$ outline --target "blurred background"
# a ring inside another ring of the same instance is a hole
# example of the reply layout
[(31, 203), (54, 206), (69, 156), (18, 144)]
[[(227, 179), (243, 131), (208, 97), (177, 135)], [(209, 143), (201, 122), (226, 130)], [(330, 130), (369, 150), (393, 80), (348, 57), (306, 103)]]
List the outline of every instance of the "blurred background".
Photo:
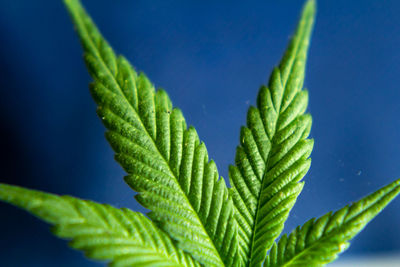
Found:
[[(114, 49), (128, 58), (139, 71), (145, 72), (156, 85), (167, 90), (175, 105), (182, 109), (189, 124), (194, 125), (216, 163), (222, 176), (227, 178), (227, 166), (233, 162), (240, 126), (244, 124), (248, 107), (254, 104), (259, 85), (266, 83), (273, 67), (278, 63), (296, 24), (303, 1), (173, 1), (83, 0), (84, 5)], [(95, 113), (95, 107), (87, 88), (90, 80), (81, 57), (82, 51), (62, 1), (0, 0), (0, 115), (1, 139), (0, 182), (15, 184), (59, 194), (65, 194), (143, 211), (133, 198), (133, 193), (123, 181), (124, 171), (113, 161), (113, 153), (104, 138), (104, 129)], [(400, 2), (396, 0), (378, 1), (322, 1), (318, 2), (318, 14), (310, 49), (305, 85), (310, 93), (309, 111), (313, 116), (312, 136), (315, 140), (311, 169), (305, 178), (306, 185), (286, 225), (286, 233), (311, 218), (339, 208), (400, 177), (400, 15)], [(0, 253), (3, 266), (102, 266), (86, 260), (82, 254), (67, 248), (66, 242), (51, 235), (46, 224), (16, 208), (0, 203)], [(352, 262), (355, 258), (383, 256), (399, 262), (400, 250), (400, 201), (398, 198), (357, 237), (338, 263)], [(388, 266), (399, 266), (392, 262)]]

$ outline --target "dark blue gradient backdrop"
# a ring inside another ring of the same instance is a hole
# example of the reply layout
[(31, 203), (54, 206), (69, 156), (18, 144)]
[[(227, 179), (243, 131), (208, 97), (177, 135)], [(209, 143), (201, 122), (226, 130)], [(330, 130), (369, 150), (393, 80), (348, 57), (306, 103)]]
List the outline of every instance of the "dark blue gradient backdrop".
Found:
[[(248, 107), (254, 104), (259, 85), (267, 82), (273, 66), (277, 64), (295, 27), (303, 1), (168, 1), (88, 0), (83, 2), (106, 38), (118, 53), (123, 53), (138, 70), (145, 72), (156, 85), (167, 90), (175, 105), (182, 109), (189, 124), (194, 125), (223, 176), (227, 179), (227, 166), (233, 162), (240, 126), (244, 124)], [(81, 57), (82, 52), (68, 15), (61, 1), (1, 0), (0, 5), (0, 114), (1, 140), (0, 181), (59, 194), (65, 194), (144, 211), (133, 199), (133, 193), (123, 181), (124, 171), (113, 161), (113, 153), (104, 138), (104, 129), (95, 113), (95, 106), (88, 91), (89, 77)], [(286, 233), (310, 218), (338, 208), (375, 190), (400, 176), (400, 2), (396, 1), (322, 1), (318, 2), (318, 14), (310, 49), (305, 85), (310, 91), (309, 111), (313, 116), (312, 136), (315, 140), (311, 169), (305, 178), (306, 185), (286, 225)], [(16, 208), (0, 203), (0, 253), (2, 266), (97, 266), (97, 263), (86, 261), (81, 253), (68, 249), (65, 242), (52, 236), (46, 224)], [(400, 200), (396, 200), (356, 238), (346, 255), (400, 252)]]

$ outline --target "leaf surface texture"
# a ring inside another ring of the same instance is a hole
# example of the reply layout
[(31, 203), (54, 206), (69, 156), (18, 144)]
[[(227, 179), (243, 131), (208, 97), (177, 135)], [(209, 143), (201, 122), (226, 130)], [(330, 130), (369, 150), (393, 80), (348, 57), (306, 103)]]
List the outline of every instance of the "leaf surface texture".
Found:
[(312, 219), (303, 225), (296, 228), (289, 236), (283, 235), (278, 243), (274, 244), (264, 266), (271, 267), (293, 267), (308, 266), (312, 267), (321, 266), (331, 262), (337, 258), (338, 254), (347, 249), (349, 245), (348, 241), (356, 235), (384, 208), (400, 193), (400, 180), (397, 180), (353, 204), (348, 205), (334, 213), (330, 212), (316, 220)]
[(138, 193), (135, 198), (144, 206), (152, 211), (147, 215), (177, 242), (178, 246), (189, 252), (203, 264), (210, 266), (232, 265), (237, 245), (236, 239), (237, 233), (236, 221), (231, 219), (233, 215), (233, 204), (224, 180), (220, 179), (215, 163), (209, 160), (206, 147), (199, 139), (195, 129), (187, 126), (181, 111), (173, 106), (166, 92), (162, 90), (156, 91), (152, 84), (144, 74), (137, 74), (128, 61), (121, 56), (117, 57), (97, 29), (78, 1), (70, 0), (66, 2), (83, 47), (85, 62), (94, 81), (91, 86), (92, 95), (98, 105), (98, 115), (108, 130), (106, 137), (116, 153), (115, 158), (128, 173), (124, 180)]
[(147, 218), (143, 214), (126, 209), (118, 209), (107, 205), (79, 199), (68, 196), (59, 196), (9, 185), (0, 184), (0, 200), (7, 202), (26, 210), (54, 226), (52, 230), (54, 234), (61, 238), (72, 239), (70, 246), (76, 249), (84, 251), (89, 258), (110, 261), (110, 266), (140, 266), (144, 267), (159, 266), (201, 266), (189, 254), (176, 247), (172, 241), (164, 232), (160, 230)]
[(313, 145), (313, 140), (307, 139), (311, 126), (311, 116), (304, 113), (307, 107), (308, 99), (308, 94), (306, 90), (302, 90), (303, 85), (307, 51), (314, 20), (315, 6), (314, 1), (308, 1), (304, 8), (298, 27), (279, 66), (273, 70), (268, 87), (262, 86), (258, 94), (257, 107), (250, 107), (247, 117), (247, 125), (241, 129), (240, 144), (237, 149), (234, 166), (230, 166), (229, 175), (232, 187), (230, 191), (235, 205), (235, 218), (238, 222), (239, 256), (247, 266), (261, 266), (266, 256), (268, 250), (281, 232), (288, 215), (303, 187), (302, 179), (310, 167), (310, 156)]
[(229, 177), (232, 188), (228, 190), (224, 180), (220, 178), (215, 163), (209, 159), (207, 150), (193, 127), (188, 127), (181, 111), (173, 106), (165, 90), (157, 90), (143, 73), (137, 73), (125, 57), (117, 55), (102, 36), (78, 0), (64, 0), (73, 21), (84, 51), (84, 59), (93, 81), (90, 86), (91, 93), (98, 107), (97, 112), (107, 130), (106, 137), (115, 152), (115, 158), (127, 173), (125, 180), (137, 193), (135, 197), (145, 208), (149, 209), (148, 218), (136, 212), (67, 196), (59, 196), (0, 183), (0, 200), (10, 203), (28, 211), (54, 226), (53, 233), (62, 238), (71, 239), (71, 247), (84, 251), (89, 258), (108, 261), (113, 266), (321, 266), (332, 261), (349, 246), (348, 242), (400, 192), (400, 179), (355, 203), (337, 211), (309, 221), (288, 235), (283, 235), (279, 241), (275, 241), (282, 231), (286, 220), (303, 186), (302, 180), (310, 166), (313, 140), (308, 138), (313, 120), (306, 112), (308, 101), (308, 92), (303, 88), (306, 60), (315, 14), (315, 0), (310, 0), (305, 4), (298, 26), (280, 63), (273, 71), (267, 86), (262, 86), (259, 91), (256, 105), (248, 110), (246, 126), (242, 127), (234, 165), (229, 167)]

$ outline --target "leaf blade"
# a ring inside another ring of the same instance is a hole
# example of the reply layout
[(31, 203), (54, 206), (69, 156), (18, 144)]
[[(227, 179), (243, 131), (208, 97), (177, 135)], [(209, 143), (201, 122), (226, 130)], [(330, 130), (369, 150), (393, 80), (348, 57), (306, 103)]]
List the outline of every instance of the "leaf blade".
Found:
[[(235, 264), (231, 256), (236, 250), (236, 222), (230, 219), (233, 215), (233, 204), (223, 179), (219, 177), (217, 169), (213, 161), (209, 161), (207, 151), (193, 127), (187, 128), (185, 120), (179, 109), (174, 108), (167, 94), (162, 90), (157, 91), (144, 74), (138, 75), (126, 59), (116, 56), (80, 4), (78, 0), (66, 0), (65, 2), (74, 22), (85, 53), (84, 58), (94, 82), (91, 86), (91, 93), (98, 106), (98, 114), (108, 131), (106, 137), (116, 153), (115, 158), (128, 174), (124, 180), (139, 194), (135, 197), (143, 206), (151, 210), (149, 217), (175, 240), (180, 248), (193, 254), (195, 258), (204, 264), (214, 266)], [(226, 247), (232, 249), (227, 252)]]
[(272, 73), (269, 83), (269, 87), (262, 86), (257, 97), (257, 107), (251, 107), (248, 112), (247, 121), (247, 126), (242, 128), (239, 145), (236, 153), (235, 166), (230, 166), (229, 175), (232, 187), (230, 191), (234, 202), (235, 210), (235, 218), (238, 223), (239, 253), (241, 258), (245, 265), (254, 266), (260, 266), (264, 260), (268, 250), (282, 231), (284, 222), (302, 189), (300, 181), (306, 173), (310, 165), (309, 156), (313, 146), (313, 140), (307, 139), (311, 126), (311, 116), (304, 113), (307, 107), (308, 95), (306, 90), (302, 90), (307, 52), (315, 15), (315, 1), (309, 0), (304, 7), (301, 18), (296, 31), (280, 64)]
[(399, 179), (382, 188), (351, 205), (348, 205), (334, 213), (330, 212), (317, 219), (311, 219), (302, 226), (297, 227), (289, 236), (283, 235), (279, 242), (274, 244), (268, 257), (265, 262), (265, 266), (273, 267), (278, 266), (301, 266), (305, 264), (308, 266), (321, 266), (330, 262), (336, 259), (338, 254), (347, 249), (349, 245), (348, 241), (352, 239), (400, 193), (400, 179)]
[(134, 261), (139, 266), (201, 266), (191, 256), (175, 246), (170, 238), (150, 221), (140, 213), (123, 208), (119, 209), (106, 205), (67, 196), (60, 196), (5, 184), (0, 184), (0, 200), (16, 206), (55, 226), (52, 231), (58, 237), (71, 240), (70, 246), (75, 249), (84, 251), (89, 258), (109, 261), (111, 266), (130, 266)]

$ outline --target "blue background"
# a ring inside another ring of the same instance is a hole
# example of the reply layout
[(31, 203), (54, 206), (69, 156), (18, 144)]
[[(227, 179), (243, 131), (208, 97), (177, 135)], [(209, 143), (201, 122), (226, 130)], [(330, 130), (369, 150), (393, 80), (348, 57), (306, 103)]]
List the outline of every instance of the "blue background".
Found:
[[(118, 53), (122, 53), (140, 70), (145, 72), (155, 84), (167, 90), (175, 105), (182, 109), (189, 124), (194, 125), (216, 163), (223, 177), (227, 177), (227, 166), (233, 162), (240, 126), (244, 124), (248, 106), (254, 103), (259, 86), (267, 81), (273, 66), (277, 64), (295, 27), (303, 1), (99, 1), (82, 1), (105, 36)], [(67, 194), (142, 211), (132, 197), (133, 193), (122, 180), (124, 172), (113, 160), (113, 153), (103, 137), (104, 129), (95, 113), (95, 106), (86, 87), (90, 80), (81, 57), (82, 52), (67, 13), (60, 1), (1, 0), (0, 5), (0, 109), (1, 145), (0, 181), (61, 194)], [(312, 136), (315, 140), (311, 169), (305, 178), (306, 185), (286, 225), (286, 232), (310, 218), (338, 208), (375, 190), (400, 176), (400, 89), (400, 1), (355, 1), (339, 0), (335, 1), (319, 1), (317, 21), (311, 44), (305, 84), (310, 93), (309, 111), (313, 114)], [(47, 225), (22, 211), (0, 202), (0, 253), (3, 266), (99, 266), (84, 259), (82, 254), (67, 248), (65, 242), (50, 235)], [(345, 257), (364, 254), (400, 252), (400, 201), (396, 200), (355, 239)]]

